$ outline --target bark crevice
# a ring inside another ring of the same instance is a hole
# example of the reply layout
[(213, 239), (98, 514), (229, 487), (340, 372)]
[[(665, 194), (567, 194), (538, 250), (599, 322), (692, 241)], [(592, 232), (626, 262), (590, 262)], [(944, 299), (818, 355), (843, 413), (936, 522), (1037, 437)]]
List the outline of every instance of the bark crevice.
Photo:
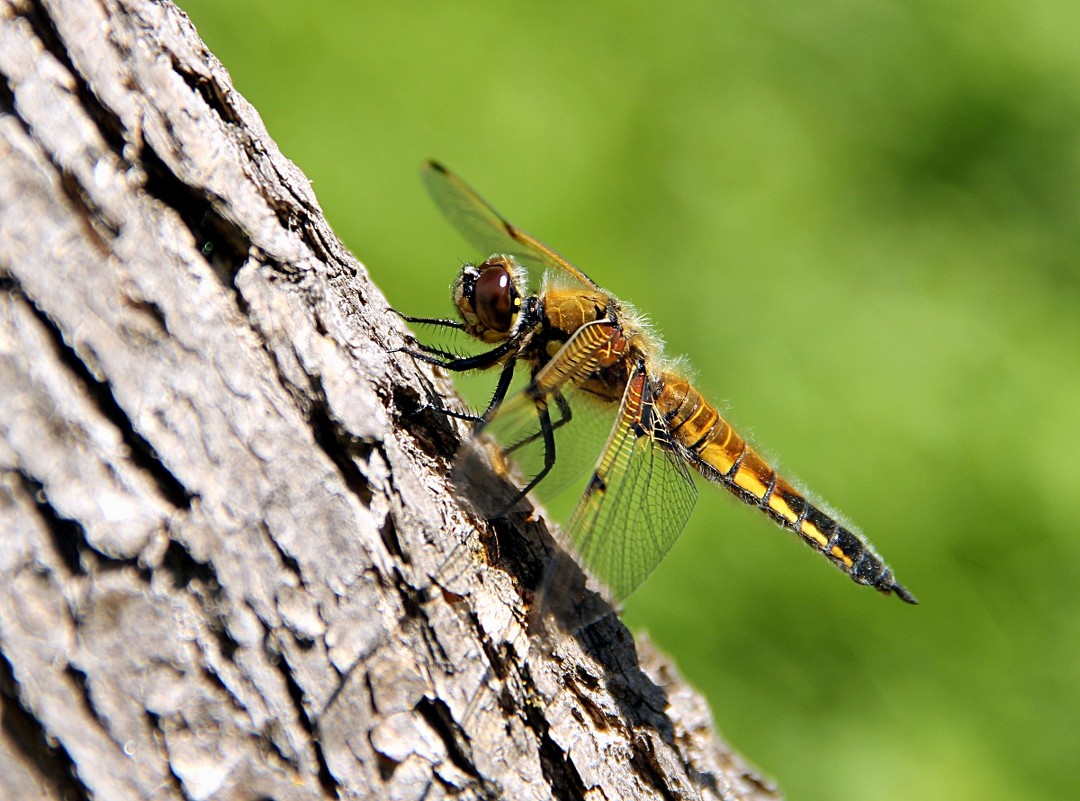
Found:
[(694, 798), (761, 801), (777, 797), (715, 734), (706, 706), (647, 643), (636, 643), (614, 615), (580, 631), (537, 633), (537, 610), (553, 545), (543, 520), (516, 513), (489, 521), (480, 512), (499, 477), (479, 458), (466, 482), (451, 469), (464, 425), (429, 410), (452, 392), (447, 380), (398, 351), (410, 336), (361, 265), (333, 235), (303, 174), (280, 154), (261, 122), (178, 9), (161, 1), (0, 0), (0, 655), (0, 790), (13, 797), (142, 799), (501, 798)]

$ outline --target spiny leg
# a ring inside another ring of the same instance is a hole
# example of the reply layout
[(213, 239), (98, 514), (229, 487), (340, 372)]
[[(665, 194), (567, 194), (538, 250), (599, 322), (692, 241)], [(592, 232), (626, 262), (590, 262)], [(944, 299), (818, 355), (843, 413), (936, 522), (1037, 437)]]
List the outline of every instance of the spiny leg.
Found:
[[(451, 352), (416, 342), (417, 349), (402, 346), (390, 349), (388, 353), (404, 353), (415, 359), (455, 372), (490, 369), (515, 349), (511, 342), (507, 341), (490, 351), (469, 357), (463, 357)], [(483, 416), (446, 409), (429, 402), (416, 411), (420, 413), (430, 411), (478, 424), (483, 420)], [(511, 380), (515, 359), (510, 359), (504, 367), (494, 397), (488, 407), (488, 411), (500, 402), (505, 396)], [(392, 310), (406, 322), (429, 324), (463, 330), (465, 325), (454, 320), (414, 317)]]
[(406, 322), (414, 324), (421, 324), (452, 328), (456, 330), (464, 331), (465, 327), (464, 323), (457, 320), (446, 318), (430, 318), (407, 315), (391, 307), (390, 311)]
[(501, 372), (496, 388), (485, 412), (477, 418), (478, 429), (491, 414), (503, 401), (508, 393), (509, 387), (512, 381), (516, 365), (516, 359), (510, 359), (504, 366)]
[(554, 430), (550, 418), (546, 401), (536, 400), (536, 408), (540, 426), (540, 434), (543, 438), (544, 454), (544, 464), (540, 470), (511, 500), (495, 517), (504, 517), (526, 497), (550, 472), (554, 465), (556, 457), (554, 435)]
[(490, 351), (469, 357), (460, 357), (449, 352), (418, 344), (419, 350), (403, 347), (389, 349), (389, 353), (403, 352), (419, 360), (451, 371), (458, 372), (489, 369), (514, 350), (516, 345), (510, 342), (506, 342)]
[[(551, 427), (553, 432), (572, 420), (572, 408), (560, 391), (552, 392), (552, 396), (561, 415), (559, 419), (553, 422)], [(543, 431), (541, 430), (507, 448), (505, 452), (509, 454), (520, 448), (533, 443), (543, 435)]]
[(512, 380), (515, 367), (515, 360), (509, 360), (501, 370), (499, 380), (490, 402), (484, 414), (480, 415), (458, 412), (428, 404), (421, 411), (429, 410), (448, 416), (468, 421), (477, 424), (477, 432), (488, 416), (505, 398)]

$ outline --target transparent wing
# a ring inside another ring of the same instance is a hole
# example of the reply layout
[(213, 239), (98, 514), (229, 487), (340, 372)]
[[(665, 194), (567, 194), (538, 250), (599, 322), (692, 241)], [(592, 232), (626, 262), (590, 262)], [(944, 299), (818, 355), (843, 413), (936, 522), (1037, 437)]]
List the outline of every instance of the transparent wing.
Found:
[(535, 479), (554, 458), (554, 464), (539, 486), (544, 495), (550, 496), (584, 473), (593, 465), (611, 427), (611, 421), (618, 408), (614, 403), (600, 399), (581, 389), (581, 384), (597, 372), (600, 356), (624, 341), (620, 330), (606, 321), (595, 321), (579, 328), (547, 364), (536, 373), (525, 387), (516, 392), (491, 412), (480, 429), (496, 437), (506, 455), (520, 467), (527, 481)]
[(566, 530), (570, 544), (589, 571), (606, 586), (615, 601), (625, 598), (655, 569), (679, 536), (695, 506), (697, 491), (684, 459), (672, 441), (662, 417), (656, 412), (645, 370), (639, 366), (629, 381), (619, 412), (606, 447)]
[[(610, 431), (617, 406), (597, 402), (595, 398), (571, 384), (566, 385), (539, 401), (547, 409), (554, 439), (554, 467), (534, 490), (541, 497), (549, 501), (587, 473), (594, 465)], [(497, 409), (483, 430), (497, 440), (505, 457), (512, 461), (527, 484), (544, 469), (546, 445), (542, 430), (538, 400), (524, 390), (509, 399)]]
[(484, 258), (497, 254), (511, 255), (531, 271), (535, 280), (549, 269), (592, 289), (600, 288), (581, 271), (540, 241), (517, 228), (504, 218), (460, 178), (435, 161), (428, 161), (423, 164), (421, 171), (423, 183), (442, 214), (470, 244), (479, 249)]

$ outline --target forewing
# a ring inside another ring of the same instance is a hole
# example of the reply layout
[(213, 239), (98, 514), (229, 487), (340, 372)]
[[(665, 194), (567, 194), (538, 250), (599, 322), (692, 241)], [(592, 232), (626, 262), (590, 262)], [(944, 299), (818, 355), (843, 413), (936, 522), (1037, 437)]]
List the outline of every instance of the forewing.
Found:
[(591, 289), (600, 288), (582, 272), (546, 245), (513, 225), (503, 217), (460, 178), (435, 161), (427, 161), (422, 167), (421, 173), (424, 184), (440, 211), (469, 243), (480, 250), (484, 259), (495, 254), (511, 255), (532, 272), (533, 279), (537, 279), (548, 269), (570, 278)]
[(672, 441), (662, 417), (653, 405), (648, 378), (643, 367), (639, 367), (628, 384), (615, 424), (588, 486), (567, 527), (567, 535), (574, 550), (590, 572), (606, 586), (615, 602), (627, 597), (658, 565), (681, 533), (695, 505), (697, 491), (683, 458)]

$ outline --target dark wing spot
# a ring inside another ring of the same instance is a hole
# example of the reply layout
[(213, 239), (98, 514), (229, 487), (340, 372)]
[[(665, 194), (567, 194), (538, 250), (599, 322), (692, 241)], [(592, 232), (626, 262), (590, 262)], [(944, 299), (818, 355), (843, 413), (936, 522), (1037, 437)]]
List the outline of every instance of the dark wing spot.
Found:
[(598, 473), (594, 472), (587, 488), (586, 493), (597, 493), (602, 494), (606, 493), (607, 487), (606, 482)]

